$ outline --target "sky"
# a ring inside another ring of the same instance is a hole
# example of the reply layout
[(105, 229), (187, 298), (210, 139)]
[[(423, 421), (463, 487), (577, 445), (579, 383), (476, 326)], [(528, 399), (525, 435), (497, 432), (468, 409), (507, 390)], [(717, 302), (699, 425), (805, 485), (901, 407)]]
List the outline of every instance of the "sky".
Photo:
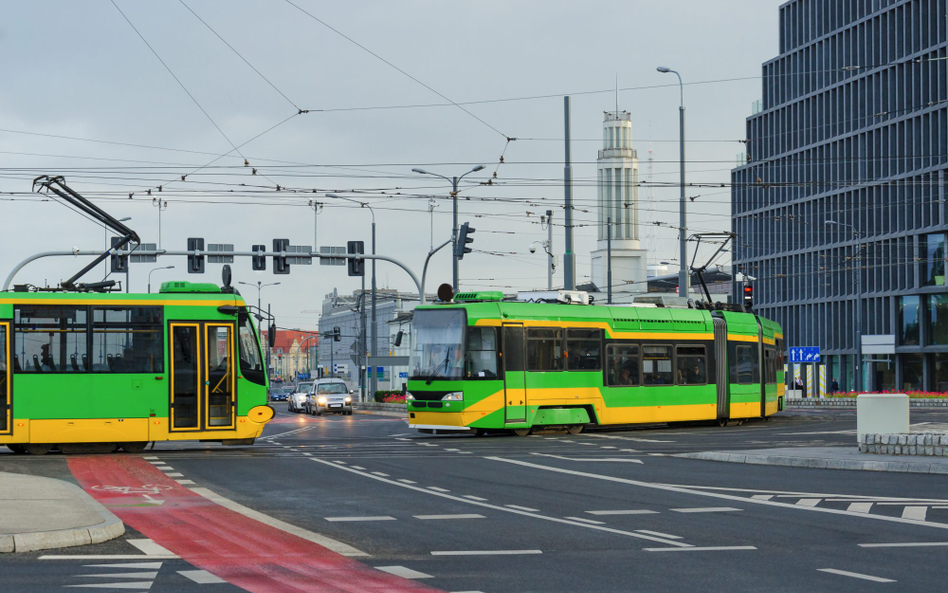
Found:
[[(745, 120), (761, 95), (761, 64), (777, 55), (778, 0), (585, 0), (388, 0), (319, 1), (315, 0), (42, 0), (7, 4), (0, 28), (0, 258), (2, 278), (21, 260), (41, 251), (102, 248), (105, 229), (49, 197), (30, 192), (38, 175), (63, 175), (68, 185), (129, 225), (146, 243), (159, 243), (166, 249), (185, 249), (189, 236), (234, 245), (239, 251), (283, 237), (301, 245), (342, 246), (352, 239), (370, 242), (371, 206), (377, 222), (377, 252), (398, 259), (420, 275), (429, 247), (451, 238), (449, 183), (410, 171), (419, 168), (450, 177), (484, 166), (460, 182), (459, 219), (475, 228), (473, 251), (460, 262), (461, 289), (514, 291), (546, 288), (546, 256), (528, 247), (548, 237), (539, 215), (553, 209), (553, 252), (563, 254), (563, 95), (571, 95), (576, 282), (588, 281), (596, 234), (596, 164), (604, 111), (619, 110), (630, 111), (641, 179), (657, 187), (640, 189), (640, 236), (652, 262), (676, 262), (679, 178), (678, 80), (655, 69), (666, 65), (682, 74), (686, 112), (686, 170), (689, 183), (726, 183), (743, 147)], [(281, 282), (263, 290), (263, 304), (271, 303), (280, 327), (315, 328), (325, 294), (359, 288), (343, 267), (293, 265), (289, 276), (253, 271), (248, 257), (233, 263), (234, 282)], [(690, 232), (729, 230), (730, 189), (688, 187)], [(205, 275), (186, 274), (186, 258), (168, 256), (153, 264), (132, 263), (130, 291), (145, 292), (149, 270), (172, 264), (176, 269), (152, 272), (153, 285), (173, 279), (220, 283), (220, 264), (208, 264)], [(35, 261), (17, 274), (14, 282), (56, 286), (91, 259), (64, 257)], [(414, 292), (412, 280), (398, 268), (382, 262), (377, 267), (378, 286)], [(452, 280), (449, 249), (432, 256), (427, 288)], [(82, 280), (100, 281), (106, 273), (101, 265)], [(256, 301), (257, 289), (237, 286), (248, 301)], [(562, 286), (561, 264), (553, 282)]]

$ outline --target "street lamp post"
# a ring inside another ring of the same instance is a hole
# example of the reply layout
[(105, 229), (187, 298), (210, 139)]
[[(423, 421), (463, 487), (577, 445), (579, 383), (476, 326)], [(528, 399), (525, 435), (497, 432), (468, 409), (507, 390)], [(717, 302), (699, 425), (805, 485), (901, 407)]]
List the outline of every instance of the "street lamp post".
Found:
[[(371, 333), (371, 356), (377, 357), (377, 311), (376, 307), (377, 303), (376, 278), (376, 260), (372, 258), (371, 299), (371, 322), (372, 326)], [(363, 208), (367, 208), (370, 212), (372, 220), (371, 227), (371, 254), (376, 256), (376, 222), (373, 208), (367, 203), (343, 196), (338, 195), (328, 192), (327, 197), (335, 198), (359, 204)], [(372, 376), (371, 383), (373, 397), (377, 387), (377, 373)], [(363, 321), (363, 334), (365, 331), (365, 324)]]
[(413, 168), (412, 171), (419, 174), (435, 176), (445, 180), (452, 184), (453, 218), (452, 234), (453, 258), (453, 288), (456, 295), (459, 289), (457, 241), (458, 233), (458, 187), (459, 181), (469, 174), (483, 170), (486, 167), (479, 165), (460, 176), (450, 178), (436, 173), (432, 173), (419, 168)]
[(150, 295), (151, 291), (151, 275), (154, 271), (174, 269), (173, 265), (169, 266), (157, 267), (150, 270), (148, 276), (147, 291)]
[(825, 223), (845, 227), (852, 229), (856, 241), (853, 258), (853, 264), (856, 276), (856, 285), (857, 289), (856, 308), (855, 314), (856, 318), (855, 328), (856, 332), (856, 371), (855, 375), (856, 379), (856, 390), (861, 392), (863, 383), (862, 370), (862, 366), (863, 360), (861, 338), (862, 333), (861, 302), (862, 298), (861, 275), (861, 266), (857, 267), (857, 263), (860, 257), (861, 247), (861, 233), (856, 227), (852, 225), (831, 220), (826, 220)]
[(683, 100), (683, 85), (679, 72), (666, 67), (658, 67), (657, 71), (661, 73), (674, 73), (678, 78), (680, 89), (680, 184), (680, 208), (679, 241), (680, 252), (679, 289), (679, 295), (688, 298), (690, 291), (690, 273), (687, 268), (686, 225), (685, 171), (685, 110)]
[[(261, 298), (262, 288), (270, 286), (276, 286), (281, 284), (281, 282), (276, 282), (264, 284), (259, 280), (256, 284), (240, 281), (239, 284), (257, 288), (258, 292), (258, 305), (257, 316), (258, 324), (263, 318), (261, 306)], [(270, 359), (270, 338), (269, 333), (270, 329), (268, 328), (267, 350), (266, 355), (267, 374), (269, 377)]]

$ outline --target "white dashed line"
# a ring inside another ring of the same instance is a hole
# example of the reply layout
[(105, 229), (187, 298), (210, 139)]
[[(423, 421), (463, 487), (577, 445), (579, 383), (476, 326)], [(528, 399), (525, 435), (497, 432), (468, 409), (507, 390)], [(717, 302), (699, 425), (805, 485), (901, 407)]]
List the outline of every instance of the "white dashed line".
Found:
[(630, 515), (653, 514), (658, 514), (658, 511), (639, 509), (632, 509), (628, 510), (608, 510), (588, 511), (584, 511), (589, 514), (602, 516), (603, 515)]
[(332, 463), (338, 464), (341, 465), (346, 465), (346, 462), (338, 460), (334, 460)]
[(903, 519), (908, 519), (920, 521), (926, 521), (926, 518), (928, 507), (924, 506), (906, 506), (903, 511), (902, 516)]
[(759, 494), (757, 495), (753, 495), (751, 498), (755, 500), (761, 500), (766, 501), (771, 500), (774, 496), (775, 495)]
[(900, 542), (896, 543), (880, 543), (858, 544), (859, 547), (868, 548), (885, 548), (908, 547), (937, 547), (948, 546), (948, 542)]
[(816, 507), (820, 503), (822, 499), (816, 498), (805, 498), (795, 502), (796, 506), (811, 507)]
[(447, 514), (445, 515), (415, 515), (414, 518), (421, 520), (444, 520), (467, 519), (482, 519), (486, 517), (479, 514)]
[(178, 472), (173, 472), (164, 474), (168, 477), (176, 478), (183, 477), (183, 474)]
[(157, 460), (160, 458), (157, 456), (144, 456), (143, 459), (148, 460)]
[(460, 451), (459, 449), (455, 448), (445, 448), (444, 450), (448, 452), (456, 452)]
[[(851, 512), (857, 512), (866, 513), (870, 512), (873, 503), (854, 502), (848, 506), (847, 510)], [(906, 507), (907, 511), (910, 507)], [(903, 515), (903, 518), (908, 518)], [(923, 509), (926, 507), (920, 507)]]
[(196, 483), (195, 482), (189, 479), (176, 479), (175, 481), (180, 484), (183, 485), (193, 485)]
[(432, 551), (431, 556), (469, 556), (492, 555), (517, 555), (538, 554), (542, 554), (542, 550), (485, 550), (481, 551)]
[(205, 570), (186, 570), (182, 571), (177, 571), (177, 573), (185, 577), (198, 584), (218, 584), (228, 582), (221, 579), (215, 575)]
[(645, 551), (652, 552), (666, 552), (689, 551), (729, 551), (752, 550), (757, 550), (757, 548), (753, 546), (721, 546), (719, 547), (686, 547), (664, 548), (644, 548)]
[(505, 507), (513, 509), (518, 510), (529, 512), (539, 512), (539, 510), (537, 509), (523, 506), (509, 504), (505, 505)]
[(372, 474), (383, 477), (387, 477), (390, 475), (382, 472), (374, 471), (373, 471)]
[(402, 578), (411, 579), (418, 579), (433, 578), (432, 575), (413, 570), (403, 566), (377, 566), (376, 569)]
[(168, 464), (164, 461), (149, 461), (149, 463), (157, 466), (162, 465), (166, 465)]
[(636, 530), (636, 532), (646, 534), (653, 535), (669, 539), (684, 539), (680, 536), (679, 536), (648, 530)]
[(603, 525), (606, 523), (599, 521), (578, 517), (571, 516), (567, 516), (566, 519), (592, 524), (599, 525)]
[(675, 512), (686, 513), (697, 513), (720, 512), (727, 512), (742, 511), (743, 509), (732, 507), (699, 507), (697, 508), (687, 508), (669, 509)]
[(818, 571), (837, 575), (875, 582), (884, 583), (896, 582), (895, 580), (879, 577), (835, 569), (826, 568), (824, 569), (817, 569)]
[(488, 499), (472, 495), (462, 495), (463, 497), (471, 500), (480, 501), (487, 501)]
[(417, 482), (411, 480), (405, 479), (398, 479), (398, 481), (407, 484), (416, 484)]
[(427, 488), (434, 491), (439, 492), (450, 492), (450, 490), (434, 486), (428, 486)]
[(324, 517), (324, 520), (331, 522), (356, 522), (379, 521), (392, 521), (397, 520), (393, 517), (389, 516), (351, 516), (347, 517)]
[(352, 465), (351, 467), (354, 469), (362, 471), (363, 471), (367, 468), (360, 466)]

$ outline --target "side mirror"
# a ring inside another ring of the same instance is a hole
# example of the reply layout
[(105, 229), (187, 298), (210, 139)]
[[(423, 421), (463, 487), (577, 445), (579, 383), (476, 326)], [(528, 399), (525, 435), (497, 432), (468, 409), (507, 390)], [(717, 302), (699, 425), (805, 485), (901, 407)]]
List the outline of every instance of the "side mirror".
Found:
[(271, 323), (271, 324), (268, 330), (268, 343), (270, 348), (273, 348), (275, 345), (276, 332), (276, 328), (275, 323)]

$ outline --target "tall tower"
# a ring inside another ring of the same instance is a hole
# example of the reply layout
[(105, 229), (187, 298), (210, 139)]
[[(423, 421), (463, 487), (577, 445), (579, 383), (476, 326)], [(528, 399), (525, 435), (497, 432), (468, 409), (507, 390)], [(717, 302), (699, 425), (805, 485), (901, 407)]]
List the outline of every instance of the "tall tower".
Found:
[[(612, 219), (612, 282), (614, 291), (627, 282), (643, 282), (646, 278), (646, 251), (640, 248), (639, 235), (638, 163), (636, 151), (632, 149), (632, 127), (630, 114), (624, 110), (604, 113), (603, 134), (603, 149), (598, 152), (598, 234), (597, 249), (591, 253), (593, 282), (604, 293), (607, 288), (607, 236), (608, 218)], [(645, 292), (646, 286), (638, 285), (622, 291)]]

